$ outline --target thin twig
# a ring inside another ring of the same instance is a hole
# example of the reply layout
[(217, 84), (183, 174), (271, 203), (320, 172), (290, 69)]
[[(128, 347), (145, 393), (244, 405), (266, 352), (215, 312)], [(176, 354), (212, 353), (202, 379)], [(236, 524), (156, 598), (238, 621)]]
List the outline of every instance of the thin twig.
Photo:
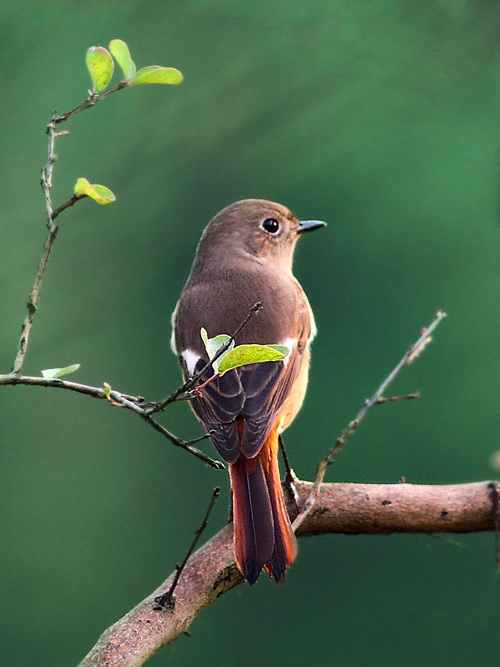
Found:
[(41, 172), (41, 184), (45, 204), (48, 233), (35, 279), (27, 304), (27, 313), (23, 322), (18, 347), (10, 375), (0, 375), (0, 385), (11, 385), (22, 384), (66, 389), (89, 395), (95, 398), (106, 399), (112, 405), (129, 409), (137, 414), (176, 446), (181, 447), (206, 463), (218, 469), (226, 468), (222, 462), (213, 459), (196, 448), (192, 444), (209, 437), (209, 433), (190, 441), (183, 441), (145, 413), (144, 398), (124, 394), (114, 391), (107, 385), (101, 388), (81, 384), (55, 378), (21, 376), (21, 371), (26, 356), (31, 328), (38, 305), (39, 294), (48, 262), (59, 228), (55, 223), (55, 219), (65, 210), (87, 195), (75, 195), (54, 210), (51, 196), (53, 172), (57, 157), (55, 150), (56, 139), (69, 134), (68, 130), (56, 131), (56, 125), (64, 122), (84, 110), (93, 107), (102, 99), (110, 94), (128, 86), (129, 81), (123, 81), (112, 88), (100, 94), (91, 94), (87, 100), (69, 112), (59, 115), (54, 111), (46, 130), (48, 137), (48, 145), (47, 162)]
[(208, 524), (208, 520), (213, 509), (214, 505), (220, 494), (220, 486), (213, 489), (211, 500), (201, 525), (195, 533), (194, 539), (183, 561), (180, 565), (176, 564), (175, 570), (176, 570), (171, 586), (164, 594), (157, 596), (154, 600), (157, 605), (153, 609), (158, 610), (166, 608), (174, 609), (175, 605), (175, 599), (174, 592), (181, 575), (201, 536)]
[(38, 299), (48, 260), (59, 228), (54, 224), (51, 194), (53, 170), (57, 157), (55, 151), (55, 141), (57, 137), (54, 120), (56, 116), (54, 111), (51, 121), (47, 127), (48, 141), (48, 158), (45, 166), (42, 170), (41, 179), (41, 184), (44, 196), (46, 212), (46, 221), (48, 232), (35, 280), (27, 302), (27, 313), (21, 329), (21, 334), (15, 359), (12, 368), (12, 373), (19, 374), (23, 365), (27, 350), (30, 332), (38, 305)]
[(212, 458), (200, 450), (192, 446), (192, 443), (198, 442), (201, 440), (209, 438), (211, 434), (205, 434), (202, 436), (189, 441), (184, 441), (173, 434), (151, 417), (150, 415), (146, 414), (141, 410), (136, 412), (149, 424), (156, 430), (162, 434), (173, 444), (187, 451), (214, 468), (220, 470), (225, 470), (225, 465), (220, 461)]
[(112, 393), (111, 389), (108, 384), (104, 390), (106, 396), (112, 405), (118, 404), (120, 407), (124, 407), (132, 411), (138, 415), (153, 428), (164, 436), (173, 444), (189, 452), (212, 467), (221, 470), (225, 469), (225, 465), (220, 461), (213, 459), (200, 450), (192, 446), (192, 444), (206, 438), (210, 437), (210, 434), (205, 434), (200, 438), (189, 441), (182, 440), (176, 436), (149, 415), (144, 408), (134, 402), (129, 400), (118, 392)]
[(137, 414), (153, 428), (164, 436), (174, 445), (186, 450), (212, 467), (222, 470), (226, 468), (222, 462), (212, 458), (192, 445), (200, 440), (208, 438), (211, 434), (206, 434), (192, 440), (186, 441), (176, 436), (146, 413), (142, 405), (144, 401), (143, 397), (125, 394), (111, 389), (109, 385), (102, 387), (95, 387), (56, 378), (50, 378), (27, 376), (11, 373), (0, 376), (0, 385), (30, 385), (70, 390), (99, 399), (107, 399), (110, 404), (116, 407), (123, 407)]
[(153, 414), (163, 410), (170, 404), (176, 401), (180, 397), (193, 389), (195, 384), (213, 364), (216, 361), (228, 350), (235, 338), (241, 331), (252, 317), (258, 314), (263, 307), (263, 303), (257, 302), (251, 308), (249, 312), (243, 321), (229, 338), (224, 345), (220, 347), (215, 355), (201, 369), (188, 379), (169, 396), (161, 402), (148, 409), (147, 414)]
[(51, 196), (53, 171), (57, 156), (55, 152), (55, 143), (57, 138), (68, 135), (68, 131), (56, 131), (56, 125), (66, 121), (73, 116), (86, 109), (93, 107), (99, 101), (108, 95), (129, 85), (129, 81), (123, 81), (112, 88), (98, 95), (91, 94), (85, 102), (69, 112), (59, 115), (54, 110), (51, 120), (47, 126), (46, 132), (48, 136), (48, 157), (46, 165), (42, 170), (41, 181), (45, 204), (48, 233), (34, 283), (27, 302), (27, 313), (21, 328), (21, 333), (15, 359), (12, 368), (12, 373), (19, 374), (23, 366), (28, 346), (30, 332), (37, 309), (40, 290), (44, 277), (46, 268), (54, 242), (60, 227), (53, 222), (62, 211), (71, 206), (82, 197), (74, 196), (54, 211)]
[(86, 197), (86, 194), (78, 195), (74, 194), (70, 199), (60, 206), (53, 212), (52, 216), (52, 220), (55, 220), (58, 215), (66, 209), (74, 205), (78, 201)]
[[(102, 399), (108, 398), (105, 387), (95, 387), (57, 378), (47, 378), (43, 377), (18, 375), (12, 373), (10, 374), (4, 374), (0, 375), (0, 385), (27, 385), (66, 389), (91, 396), (95, 398)], [(127, 394), (113, 390), (108, 393), (112, 398), (118, 400), (122, 398), (126, 399), (139, 405), (144, 402), (144, 398), (140, 396), (136, 396)]]
[[(439, 310), (430, 326), (422, 331), (420, 338), (409, 348), (401, 360), (383, 382), (370, 399), (366, 401), (363, 407), (353, 421), (345, 428), (323, 460), (319, 463), (315, 480), (308, 498), (301, 511), (292, 524), (295, 532), (310, 512), (315, 503), (327, 469), (348, 440), (352, 437), (361, 422), (371, 409), (376, 405), (392, 399), (383, 399), (383, 395), (387, 388), (402, 370), (413, 362), (431, 340), (431, 334), (438, 325), (446, 316), (445, 311)], [(395, 397), (391, 400), (398, 400), (405, 397)]]
[(407, 401), (420, 398), (420, 392), (416, 392), (411, 394), (399, 396), (395, 396), (385, 397), (382, 396), (378, 397), (376, 403), (381, 404), (385, 403), (405, 400)]
[(70, 111), (60, 115), (55, 115), (54, 119), (54, 123), (59, 124), (66, 121), (70, 118), (87, 109), (93, 108), (98, 102), (110, 94), (129, 86), (130, 85), (129, 81), (125, 80), (115, 86), (98, 95), (91, 94), (84, 102)]

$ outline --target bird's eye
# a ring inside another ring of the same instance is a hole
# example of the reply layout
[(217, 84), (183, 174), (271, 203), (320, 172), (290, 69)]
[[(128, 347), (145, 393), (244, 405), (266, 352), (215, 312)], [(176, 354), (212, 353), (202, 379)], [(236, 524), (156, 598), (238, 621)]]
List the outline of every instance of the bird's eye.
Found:
[(279, 224), (277, 220), (273, 218), (268, 218), (263, 221), (262, 225), (263, 229), (270, 233), (275, 234), (279, 229)]

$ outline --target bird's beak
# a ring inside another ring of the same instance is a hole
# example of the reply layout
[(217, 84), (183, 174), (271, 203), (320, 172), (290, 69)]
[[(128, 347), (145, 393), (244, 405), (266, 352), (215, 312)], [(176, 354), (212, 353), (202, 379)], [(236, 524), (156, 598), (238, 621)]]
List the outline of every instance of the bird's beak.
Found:
[(317, 220), (310, 220), (306, 221), (301, 221), (298, 226), (296, 230), (299, 235), (306, 232), (313, 231), (322, 227), (326, 226), (325, 222)]

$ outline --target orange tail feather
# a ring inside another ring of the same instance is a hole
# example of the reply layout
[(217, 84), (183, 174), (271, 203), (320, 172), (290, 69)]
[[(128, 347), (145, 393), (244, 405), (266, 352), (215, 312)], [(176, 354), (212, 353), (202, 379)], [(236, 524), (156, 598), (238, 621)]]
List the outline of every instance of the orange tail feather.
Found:
[(230, 471), (233, 496), (233, 508), (236, 564), (243, 575), (252, 585), (257, 580), (263, 567), (277, 582), (284, 582), (286, 569), (291, 566), (297, 552), (297, 545), (283, 497), (278, 468), (278, 437), (277, 430), (273, 428), (257, 457), (250, 459), (241, 454), (236, 462), (230, 465)]

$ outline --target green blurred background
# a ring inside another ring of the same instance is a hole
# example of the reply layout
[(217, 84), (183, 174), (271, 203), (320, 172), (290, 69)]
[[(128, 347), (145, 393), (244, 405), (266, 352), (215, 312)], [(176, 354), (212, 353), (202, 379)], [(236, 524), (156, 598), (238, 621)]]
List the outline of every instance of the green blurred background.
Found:
[[(9, 371), (46, 230), (38, 173), (46, 158), (45, 126), (53, 108), (64, 113), (84, 100), (90, 83), (83, 62), (87, 47), (125, 39), (138, 66), (157, 64), (179, 67), (186, 79), (179, 87), (146, 86), (117, 93), (67, 124), (72, 136), (59, 140), (54, 189), (56, 206), (68, 198), (77, 176), (108, 185), (117, 194), (117, 203), (102, 208), (87, 200), (64, 214), (43, 290), (24, 372), (39, 375), (40, 369), (82, 363), (75, 380), (159, 399), (179, 384), (179, 370), (169, 349), (170, 315), (186, 277), (201, 229), (220, 208), (240, 198), (263, 197), (287, 204), (299, 217), (325, 219), (330, 226), (300, 242), (295, 269), (313, 304), (319, 329), (305, 409), (285, 437), (298, 476), (311, 479), (319, 458), (440, 307), (449, 313), (423, 356), (395, 383), (394, 393), (422, 391), (420, 401), (387, 405), (373, 412), (329, 472), (329, 481), (379, 482), (458, 483), (499, 477), (489, 464), (500, 431), (499, 280), (499, 4), (490, 0), (257, 1), (197, 0), (22, 3), (4, 0), (0, 9), (2, 206), (0, 282), (1, 372)], [(28, 387), (0, 389), (1, 422), (0, 547), (1, 663), (7, 665), (75, 665), (91, 647), (101, 632), (160, 583), (185, 552), (216, 484), (225, 488), (206, 535), (216, 532), (227, 520), (227, 477), (172, 446), (133, 415), (80, 395)], [(336, 535), (300, 540), (300, 554), (284, 588), (262, 579), (255, 588), (241, 587), (222, 598), (194, 622), (192, 633), (156, 655), (148, 665), (293, 665), (330, 663), (343, 666), (497, 665), (500, 612), (492, 535), (428, 536), (351, 537)], [(164, 424), (185, 438), (202, 432), (184, 403), (164, 414)]]

